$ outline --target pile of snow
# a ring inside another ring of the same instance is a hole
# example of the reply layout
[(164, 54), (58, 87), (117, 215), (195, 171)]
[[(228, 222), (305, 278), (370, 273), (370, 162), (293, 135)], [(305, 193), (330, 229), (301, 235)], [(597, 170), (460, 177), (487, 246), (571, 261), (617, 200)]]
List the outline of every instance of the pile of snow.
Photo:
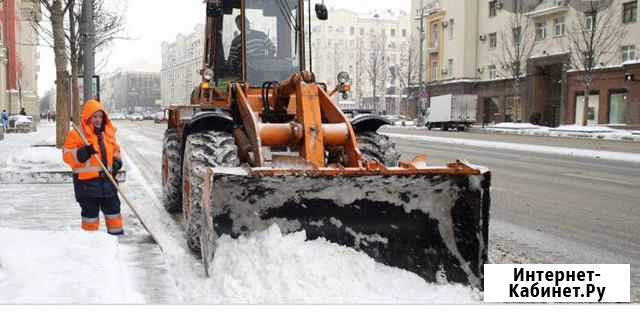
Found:
[(488, 129), (497, 129), (518, 130), (522, 130), (533, 129), (533, 130), (545, 128), (540, 126), (534, 125), (530, 123), (500, 123), (495, 125), (488, 127)]
[(27, 133), (16, 133), (6, 134), (5, 140), (0, 141), (0, 170), (10, 171), (15, 170), (22, 171), (26, 170), (31, 171), (55, 171), (68, 170), (62, 159), (62, 151), (55, 148), (55, 124), (51, 123), (42, 123), (37, 132)]
[(64, 162), (62, 158), (62, 151), (57, 149), (54, 147), (29, 147), (27, 148), (16, 148), (13, 153), (9, 154), (4, 160), (4, 165), (0, 167), (5, 170), (13, 170), (44, 171), (62, 171), (70, 169)]
[(561, 126), (557, 128), (551, 129), (549, 131), (566, 132), (591, 133), (612, 133), (618, 131), (620, 131), (608, 127), (598, 126), (590, 126), (568, 125), (564, 125), (566, 126)]
[(569, 125), (561, 126), (557, 128), (549, 128), (526, 123), (501, 123), (486, 128), (483, 130), (492, 132), (501, 133), (525, 135), (536, 136), (565, 137), (584, 138), (610, 140), (625, 140), (630, 141), (639, 140), (634, 131), (621, 130), (603, 126), (589, 126)]
[(266, 231), (234, 240), (228, 237), (220, 238), (212, 266), (212, 279), (208, 281), (207, 287), (218, 299), (222, 303), (245, 304), (292, 304), (297, 303), (332, 304), (415, 303), (446, 304), (477, 303), (481, 301), (481, 296), (476, 290), (460, 285), (441, 284), (441, 285), (429, 284), (413, 273), (378, 263), (363, 253), (331, 243), (323, 239), (308, 242), (305, 232), (283, 235), (276, 224)]
[(121, 264), (117, 239), (104, 233), (68, 232), (40, 232), (0, 228), (0, 304), (71, 304), (114, 303), (144, 303), (144, 298), (133, 289), (126, 266)]

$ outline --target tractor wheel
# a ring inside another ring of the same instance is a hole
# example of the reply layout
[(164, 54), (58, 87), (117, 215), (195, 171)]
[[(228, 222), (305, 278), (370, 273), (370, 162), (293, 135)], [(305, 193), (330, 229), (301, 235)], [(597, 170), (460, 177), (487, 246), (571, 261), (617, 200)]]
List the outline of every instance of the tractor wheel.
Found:
[(392, 143), (388, 137), (374, 132), (364, 132), (357, 134), (358, 147), (362, 153), (365, 160), (374, 161), (378, 162), (388, 167), (395, 167), (399, 165), (400, 154), (397, 152), (395, 143)]
[(182, 191), (181, 187), (182, 179), (181, 156), (180, 149), (180, 141), (177, 133), (175, 129), (170, 129), (165, 132), (163, 143), (162, 169), (163, 203), (165, 210), (171, 213), (178, 213), (182, 211)]
[(223, 132), (213, 131), (191, 134), (187, 140), (185, 148), (183, 174), (183, 208), (188, 247), (195, 253), (200, 253), (200, 240), (202, 221), (202, 208), (201, 204), (203, 192), (203, 187), (207, 168), (212, 167), (240, 167), (240, 162), (238, 156), (237, 147), (233, 135)]

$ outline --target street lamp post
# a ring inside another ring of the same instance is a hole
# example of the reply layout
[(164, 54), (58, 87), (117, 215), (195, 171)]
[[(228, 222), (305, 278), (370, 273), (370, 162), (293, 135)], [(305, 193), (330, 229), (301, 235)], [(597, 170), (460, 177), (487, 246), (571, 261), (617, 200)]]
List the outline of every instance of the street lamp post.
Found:
[(419, 65), (419, 80), (418, 95), (416, 103), (416, 110), (417, 124), (424, 124), (423, 100), (422, 98), (424, 94), (424, 42), (426, 38), (424, 20), (426, 16), (426, 10), (424, 6), (424, 2), (421, 0), (421, 7), (417, 11), (417, 16), (415, 19), (420, 21), (420, 25), (418, 29), (420, 37), (419, 40), (420, 44), (419, 51), (419, 56), (420, 60)]

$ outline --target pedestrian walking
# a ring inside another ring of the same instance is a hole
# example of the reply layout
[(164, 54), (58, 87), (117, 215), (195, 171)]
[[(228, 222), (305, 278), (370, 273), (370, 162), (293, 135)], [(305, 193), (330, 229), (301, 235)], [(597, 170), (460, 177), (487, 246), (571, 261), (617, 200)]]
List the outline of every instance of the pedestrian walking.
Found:
[(3, 110), (1, 116), (0, 115), (1, 123), (4, 131), (5, 133), (8, 129), (9, 125), (9, 114), (5, 111), (7, 110)]
[(75, 197), (82, 209), (82, 229), (86, 231), (98, 231), (100, 223), (99, 215), (101, 210), (105, 218), (108, 233), (114, 235), (124, 235), (124, 224), (120, 208), (121, 204), (116, 188), (102, 171), (99, 162), (93, 155), (97, 155), (108, 169), (116, 176), (118, 171), (122, 168), (122, 160), (119, 146), (116, 140), (116, 130), (102, 104), (94, 99), (86, 103), (82, 116), (82, 123), (81, 128), (90, 144), (85, 146), (79, 133), (74, 130), (70, 132), (64, 146), (64, 161), (73, 169)]

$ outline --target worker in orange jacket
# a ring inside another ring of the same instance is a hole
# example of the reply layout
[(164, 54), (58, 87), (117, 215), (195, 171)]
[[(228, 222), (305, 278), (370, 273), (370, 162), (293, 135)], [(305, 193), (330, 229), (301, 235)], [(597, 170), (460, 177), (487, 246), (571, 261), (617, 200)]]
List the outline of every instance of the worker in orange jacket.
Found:
[(124, 235), (123, 220), (120, 209), (120, 202), (116, 188), (104, 174), (98, 162), (93, 155), (97, 155), (108, 169), (115, 175), (122, 167), (122, 160), (119, 146), (116, 140), (116, 130), (102, 104), (94, 100), (86, 102), (82, 116), (82, 130), (90, 144), (85, 146), (79, 134), (74, 130), (70, 132), (64, 145), (63, 155), (64, 161), (73, 169), (75, 197), (82, 209), (82, 229), (86, 231), (99, 231), (99, 213), (101, 209), (105, 217), (108, 233), (114, 235)]

